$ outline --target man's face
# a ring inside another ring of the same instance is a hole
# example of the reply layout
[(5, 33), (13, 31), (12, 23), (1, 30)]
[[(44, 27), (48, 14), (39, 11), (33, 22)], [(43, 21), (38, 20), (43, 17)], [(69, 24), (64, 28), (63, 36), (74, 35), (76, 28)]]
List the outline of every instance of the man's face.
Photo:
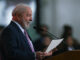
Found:
[(23, 13), (23, 23), (26, 29), (27, 27), (28, 29), (30, 22), (31, 20), (32, 22), (32, 10), (29, 8), (27, 8), (25, 13)]
[(72, 37), (68, 37), (67, 42), (68, 46), (72, 46), (74, 42), (73, 41)]
[(47, 45), (48, 47), (51, 42), (51, 39), (48, 37), (44, 37), (43, 41), (43, 45), (47, 47)]

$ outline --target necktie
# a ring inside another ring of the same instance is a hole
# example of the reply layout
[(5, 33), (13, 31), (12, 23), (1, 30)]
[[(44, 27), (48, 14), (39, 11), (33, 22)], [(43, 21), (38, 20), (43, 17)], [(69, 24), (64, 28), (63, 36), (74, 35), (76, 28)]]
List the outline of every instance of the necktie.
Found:
[(24, 32), (24, 33), (27, 39), (29, 44), (32, 51), (33, 52), (35, 52), (33, 47), (32, 42), (31, 42), (27, 32), (26, 31), (25, 29)]

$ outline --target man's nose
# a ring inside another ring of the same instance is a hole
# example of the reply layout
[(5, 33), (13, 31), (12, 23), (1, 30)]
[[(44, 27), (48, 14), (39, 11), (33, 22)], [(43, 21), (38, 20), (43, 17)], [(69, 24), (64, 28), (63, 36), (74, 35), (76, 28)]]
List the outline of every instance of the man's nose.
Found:
[(31, 16), (30, 21), (32, 21), (32, 17)]

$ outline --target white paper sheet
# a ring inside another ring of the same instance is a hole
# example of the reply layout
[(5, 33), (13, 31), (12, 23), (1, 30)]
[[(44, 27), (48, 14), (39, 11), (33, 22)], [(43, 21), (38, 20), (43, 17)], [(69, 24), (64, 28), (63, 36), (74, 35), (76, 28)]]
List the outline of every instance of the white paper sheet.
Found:
[(50, 44), (45, 52), (48, 53), (49, 52), (58, 46), (63, 40), (64, 39), (58, 39), (56, 40), (52, 40)]

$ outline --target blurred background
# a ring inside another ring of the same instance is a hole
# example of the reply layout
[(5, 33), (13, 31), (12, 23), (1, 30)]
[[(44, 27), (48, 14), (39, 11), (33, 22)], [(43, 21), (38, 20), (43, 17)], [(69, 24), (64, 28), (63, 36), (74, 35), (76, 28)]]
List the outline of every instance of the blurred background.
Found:
[(49, 32), (53, 34), (58, 37), (62, 37), (60, 36), (62, 35), (64, 31), (63, 32), (64, 28), (62, 28), (66, 25), (70, 26), (71, 27), (73, 32), (72, 33), (73, 36), (76, 40), (77, 41), (80, 43), (80, 26), (79, 28), (80, 20), (80, 0), (0, 0), (0, 30), (5, 27), (9, 24), (12, 18), (12, 11), (14, 8), (16, 4), (20, 3), (24, 3), (28, 5), (32, 8), (33, 18), (33, 22), (32, 20), (31, 27), (30, 26), (29, 31), (30, 35), (34, 42), (39, 36), (39, 35), (33, 28), (33, 26), (35, 26), (39, 27), (40, 25), (44, 25), (43, 24), (48, 26), (48, 28)]

